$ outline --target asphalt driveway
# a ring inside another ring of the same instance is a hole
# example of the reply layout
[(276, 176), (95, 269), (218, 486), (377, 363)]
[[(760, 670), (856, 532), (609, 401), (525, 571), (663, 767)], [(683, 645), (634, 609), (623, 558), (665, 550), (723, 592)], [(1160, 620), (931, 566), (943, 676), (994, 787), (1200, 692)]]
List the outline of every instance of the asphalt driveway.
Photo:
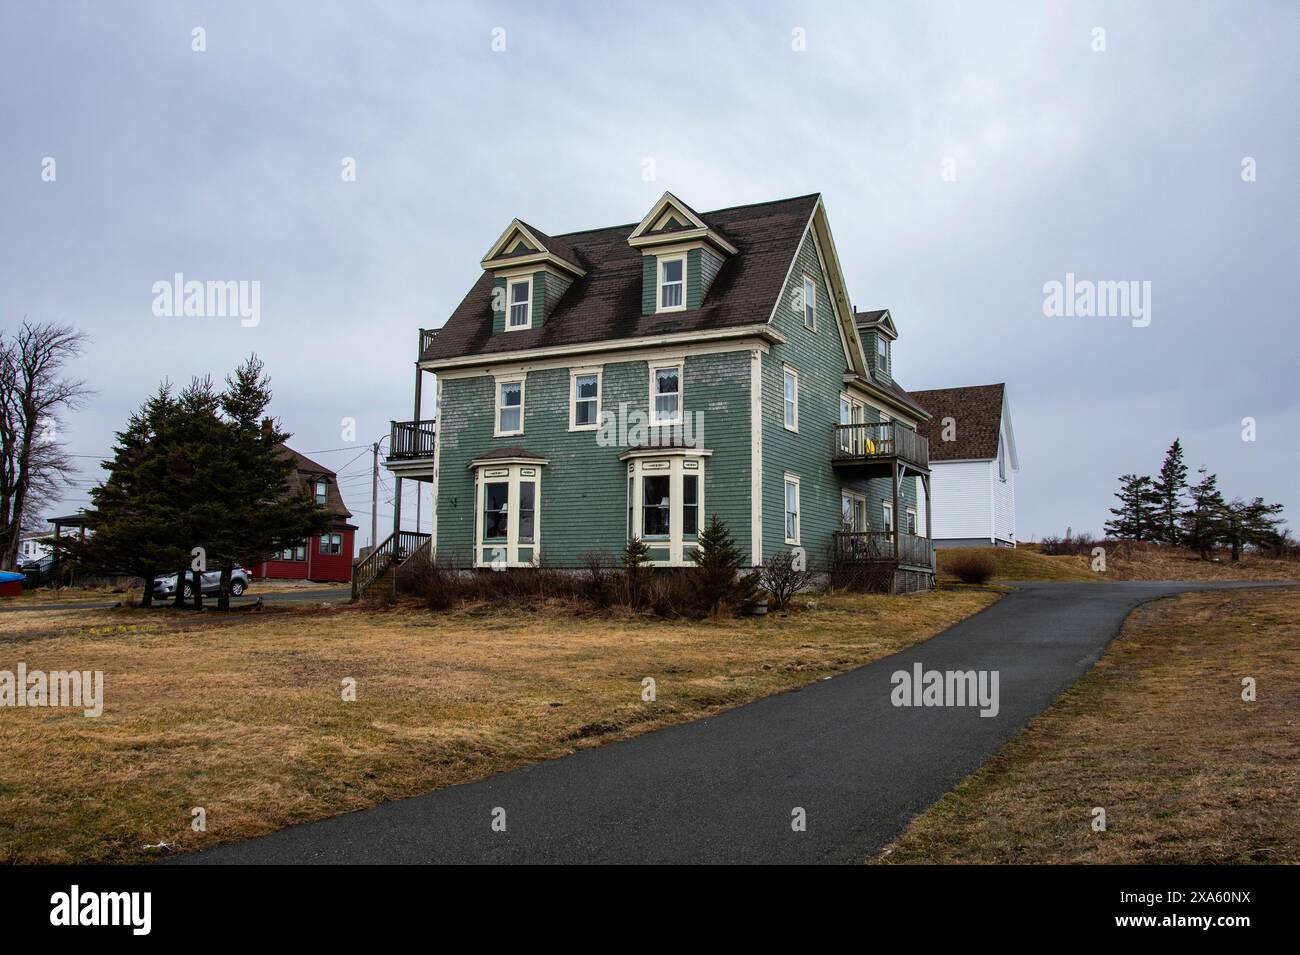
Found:
[[(1134, 606), (1183, 591), (1235, 585), (1133, 582), (1100, 584), (1030, 583), (984, 611), (909, 650), (848, 673), (717, 715), (498, 776), (177, 858), (181, 863), (860, 863), (900, 834), (910, 820), (974, 770), (1094, 664)], [(892, 674), (920, 662), (926, 670), (996, 670), (999, 674), (999, 709), (996, 717), (981, 717), (975, 707), (902, 708), (891, 705)], [(792, 830), (795, 807), (806, 812), (806, 832)], [(493, 831), (495, 811), (504, 809), (505, 831)], [(660, 700), (673, 691), (669, 678), (659, 681)]]

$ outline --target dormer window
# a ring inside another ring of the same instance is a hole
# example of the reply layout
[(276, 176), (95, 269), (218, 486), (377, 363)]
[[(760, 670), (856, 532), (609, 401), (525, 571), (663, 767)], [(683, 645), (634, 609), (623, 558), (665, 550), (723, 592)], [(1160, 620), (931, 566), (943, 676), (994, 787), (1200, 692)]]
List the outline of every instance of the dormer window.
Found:
[(521, 279), (513, 279), (508, 282), (509, 288), (509, 307), (506, 328), (510, 330), (526, 329), (531, 327), (531, 315), (532, 279), (529, 277)]
[(316, 481), (314, 489), (315, 495), (315, 503), (320, 506), (326, 505), (328, 498), (327, 482), (323, 481)]
[(669, 311), (685, 309), (685, 256), (659, 259), (659, 311)]
[(880, 372), (888, 373), (889, 369), (889, 362), (890, 342), (888, 338), (882, 334), (877, 334), (876, 362), (877, 368)]

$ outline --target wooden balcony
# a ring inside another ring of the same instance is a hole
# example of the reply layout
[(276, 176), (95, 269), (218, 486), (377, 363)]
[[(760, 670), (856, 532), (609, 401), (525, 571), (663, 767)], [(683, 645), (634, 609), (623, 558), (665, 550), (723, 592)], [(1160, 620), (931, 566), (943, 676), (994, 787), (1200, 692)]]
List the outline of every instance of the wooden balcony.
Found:
[(883, 563), (903, 568), (932, 571), (934, 567), (934, 547), (931, 539), (901, 532), (895, 533), (887, 531), (869, 531), (865, 532), (836, 532), (833, 536), (836, 561), (846, 564)]
[(928, 439), (910, 428), (891, 422), (873, 422), (869, 423), (839, 424), (833, 426), (832, 464), (837, 465), (876, 465), (891, 466), (895, 461), (914, 469), (929, 471)]
[(425, 329), (421, 328), (419, 331), (419, 350), (421, 358), (431, 347), (439, 332), (439, 329)]
[(435, 421), (431, 420), (391, 422), (389, 462), (425, 459), (432, 459), (434, 455)]

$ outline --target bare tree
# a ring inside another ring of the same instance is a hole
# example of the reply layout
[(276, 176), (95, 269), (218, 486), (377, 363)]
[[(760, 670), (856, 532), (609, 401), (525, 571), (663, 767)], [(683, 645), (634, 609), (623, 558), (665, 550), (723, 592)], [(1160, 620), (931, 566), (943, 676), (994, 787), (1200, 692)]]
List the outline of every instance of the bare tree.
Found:
[(63, 368), (80, 354), (88, 337), (69, 326), (49, 323), (30, 323), (25, 319), (13, 334), (0, 330), (0, 568), (15, 567), (22, 530), (36, 526), (39, 509), (56, 498), (73, 466), (58, 437), (63, 413), (77, 409), (91, 393), (83, 380), (65, 377)]

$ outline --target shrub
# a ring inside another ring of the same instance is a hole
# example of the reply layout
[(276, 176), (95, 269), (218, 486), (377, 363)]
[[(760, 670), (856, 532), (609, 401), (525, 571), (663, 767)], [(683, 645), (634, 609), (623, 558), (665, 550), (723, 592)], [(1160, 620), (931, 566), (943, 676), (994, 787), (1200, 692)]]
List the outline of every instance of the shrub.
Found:
[(649, 573), (649, 545), (640, 538), (634, 538), (627, 541), (622, 556), (627, 603), (634, 609), (639, 609), (642, 604), (646, 579)]
[(715, 513), (707, 526), (698, 535), (696, 548), (691, 556), (697, 568), (696, 585), (701, 603), (713, 616), (720, 616), (729, 609), (733, 610), (754, 597), (758, 584), (758, 575), (751, 572), (741, 573), (746, 558), (733, 541), (726, 524)]
[(972, 551), (956, 553), (946, 560), (946, 569), (964, 583), (977, 584), (987, 583), (992, 577), (996, 569), (996, 563), (991, 555)]
[(796, 569), (796, 562), (792, 554), (787, 552), (780, 552), (769, 558), (764, 564), (759, 576), (760, 584), (772, 599), (777, 610), (783, 610), (792, 596), (812, 583), (812, 575), (805, 569)]
[(599, 609), (607, 608), (614, 600), (612, 581), (613, 573), (609, 568), (610, 561), (608, 553), (596, 551), (589, 551), (580, 556), (585, 568), (588, 599)]

